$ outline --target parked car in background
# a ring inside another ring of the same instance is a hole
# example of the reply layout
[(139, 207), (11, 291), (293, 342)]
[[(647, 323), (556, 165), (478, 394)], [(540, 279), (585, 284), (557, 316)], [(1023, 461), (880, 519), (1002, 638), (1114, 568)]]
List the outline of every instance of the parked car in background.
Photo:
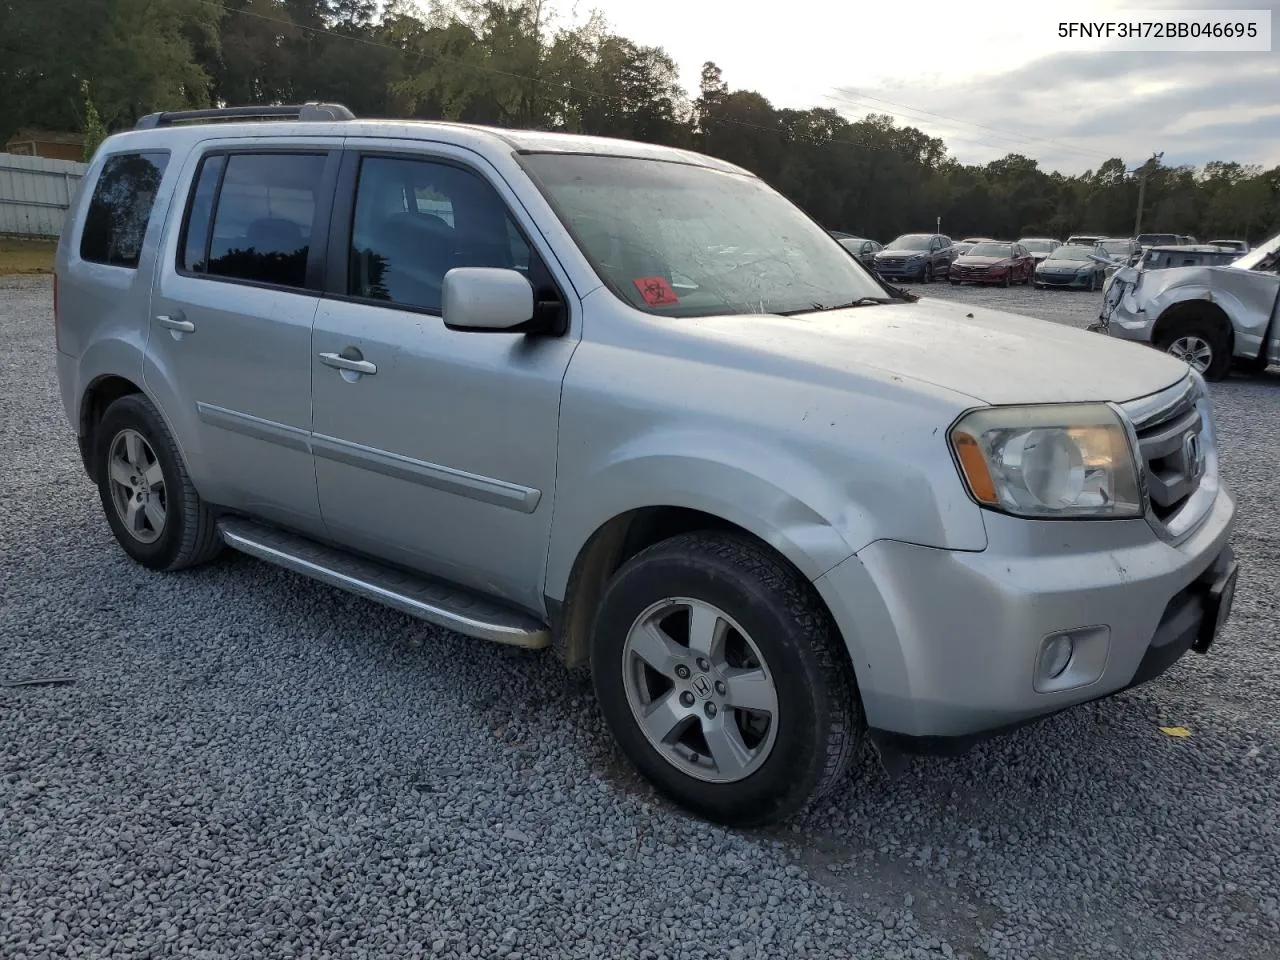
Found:
[(1147, 343), (1185, 361), (1208, 380), (1220, 380), (1229, 374), (1233, 361), (1247, 370), (1260, 371), (1271, 363), (1280, 362), (1280, 324), (1277, 320), (1277, 305), (1280, 300), (1280, 234), (1226, 266), (1203, 265), (1150, 270), (1129, 267), (1118, 271), (1109, 286), (1095, 329), (1114, 337)]
[(1062, 245), (1062, 241), (1050, 238), (1032, 237), (1025, 237), (1017, 241), (1027, 248), (1033, 258), (1037, 263), (1049, 256), (1055, 250)]
[(1082, 234), (1069, 236), (1065, 244), (1072, 245), (1081, 245), (1093, 247), (1106, 238), (1106, 234)]
[(1145, 249), (1152, 246), (1175, 246), (1181, 244), (1178, 235), (1161, 233), (1148, 233), (1146, 234), (1140, 234), (1135, 238), (1140, 245)]
[(984, 241), (976, 244), (966, 253), (958, 257), (952, 262), (949, 277), (951, 283), (955, 285), (967, 282), (978, 283), (998, 283), (1008, 287), (1015, 283), (1026, 284), (1030, 282), (1035, 268), (1035, 262), (1030, 253), (1020, 242)]
[(1198, 242), (1194, 236), (1188, 235), (1179, 235), (1179, 243), (1183, 245), (1196, 245)]
[(1212, 240), (1207, 243), (1211, 246), (1222, 247), (1234, 250), (1240, 254), (1248, 253), (1250, 247), (1246, 240)]
[(879, 243), (870, 239), (848, 235), (837, 237), (837, 241), (867, 268), (871, 270), (875, 270), (875, 255), (884, 247)]
[(1037, 288), (1057, 287), (1093, 290), (1100, 290), (1104, 283), (1106, 266), (1105, 256), (1100, 247), (1089, 244), (1074, 244), (1068, 243), (1058, 248), (1048, 257), (1036, 265), (1034, 273), (1034, 283)]
[(994, 238), (966, 238), (952, 245), (957, 257), (966, 253), (976, 244), (992, 239)]
[[(687, 151), (623, 140), (425, 121), (359, 120), (336, 104), (152, 114), (96, 150), (59, 238), (50, 329), (63, 413), (121, 551), (150, 571), (175, 571), (212, 561), (224, 545), (475, 639), (541, 650), (589, 673), (603, 719), (622, 751), (661, 793), (701, 815), (735, 827), (779, 821), (845, 784), (864, 754), (946, 748), (1150, 681), (1190, 650), (1209, 651), (1229, 615), (1238, 569), (1230, 544), (1236, 502), (1219, 474), (1208, 392), (1184, 363), (1051, 322), (900, 293), (860, 267), (794, 204), (742, 167)], [(467, 646), (443, 639), (404, 659), (421, 675)], [(951, 241), (927, 233), (896, 248), (928, 265)], [(134, 578), (150, 619), (168, 616), (157, 575)], [(81, 489), (46, 490), (40, 509), (82, 511)], [(77, 560), (130, 579), (96, 537)], [(198, 642), (199, 624), (173, 611), (173, 643)], [(1091, 745), (1067, 760), (1083, 775), (1107, 758)], [(365, 607), (333, 600), (328, 616), (367, 618)]]
[(938, 277), (947, 276), (955, 254), (954, 245), (949, 237), (940, 234), (919, 233), (903, 235), (886, 244), (880, 252), (875, 255), (875, 269), (885, 280), (914, 280), (927, 283)]
[(1128, 265), (1136, 263), (1142, 257), (1142, 247), (1135, 239), (1121, 238), (1106, 238), (1099, 242), (1098, 246), (1105, 255), (1121, 264)]

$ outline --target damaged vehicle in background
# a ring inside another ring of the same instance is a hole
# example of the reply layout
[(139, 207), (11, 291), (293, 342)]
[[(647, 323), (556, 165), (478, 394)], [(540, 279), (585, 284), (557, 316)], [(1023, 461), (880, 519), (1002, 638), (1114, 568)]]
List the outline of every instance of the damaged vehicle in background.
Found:
[(1225, 266), (1195, 266), (1150, 270), (1128, 266), (1116, 272), (1105, 297), (1099, 321), (1089, 329), (1122, 339), (1146, 342), (1184, 361), (1208, 380), (1222, 380), (1234, 364), (1253, 373), (1280, 359), (1276, 318), (1280, 303), (1280, 234), (1251, 252)]

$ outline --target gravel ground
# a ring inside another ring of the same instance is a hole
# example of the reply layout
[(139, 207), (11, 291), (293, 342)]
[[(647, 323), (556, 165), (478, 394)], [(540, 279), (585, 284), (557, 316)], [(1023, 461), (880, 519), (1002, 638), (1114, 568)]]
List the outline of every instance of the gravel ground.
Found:
[[(1240, 498), (1242, 579), (1232, 621), (1210, 657), (1188, 657), (1157, 682), (989, 743), (958, 760), (916, 759), (894, 780), (867, 761), (849, 788), (792, 824), (768, 832), (738, 833), (699, 823), (655, 798), (627, 769), (610, 743), (588, 689), (547, 657), (460, 638), (234, 554), (195, 572), (158, 576), (130, 563), (112, 541), (56, 398), (48, 279), (0, 279), (0, 679), (70, 675), (70, 685), (0, 689), (0, 956), (400, 957), (716, 957), (1265, 958), (1280, 952), (1280, 661), (1275, 644), (1279, 520), (1267, 501), (1279, 465), (1280, 377), (1230, 381), (1213, 387), (1225, 466)], [(1098, 295), (1026, 289), (984, 291), (941, 284), (930, 295), (1008, 308), (1083, 327), (1096, 313)], [(1165, 737), (1157, 727), (1178, 724), (1192, 731), (1187, 739)]]

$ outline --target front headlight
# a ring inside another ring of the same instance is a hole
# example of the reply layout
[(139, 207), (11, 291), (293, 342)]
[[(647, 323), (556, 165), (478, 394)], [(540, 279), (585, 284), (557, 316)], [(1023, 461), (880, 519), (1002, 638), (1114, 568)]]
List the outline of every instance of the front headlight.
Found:
[(956, 463), (972, 497), (981, 505), (1019, 516), (1038, 518), (1140, 518), (1143, 508), (1138, 470), (1125, 427), (1111, 406), (1099, 403), (984, 408), (965, 415), (951, 428), (949, 439)]

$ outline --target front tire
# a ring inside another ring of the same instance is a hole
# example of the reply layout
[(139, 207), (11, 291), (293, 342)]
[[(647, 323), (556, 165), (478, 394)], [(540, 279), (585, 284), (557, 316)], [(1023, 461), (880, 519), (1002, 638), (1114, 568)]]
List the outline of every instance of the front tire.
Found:
[(109, 405), (94, 434), (94, 469), (102, 505), (109, 525), (121, 547), (137, 562), (151, 569), (171, 571), (206, 563), (220, 553), (221, 546), (214, 515), (195, 490), (172, 435), (152, 403), (140, 394), (129, 394)]
[(1224, 379), (1230, 372), (1232, 360), (1229, 337), (1220, 324), (1204, 317), (1188, 317), (1172, 322), (1162, 331), (1157, 344), (1158, 348), (1186, 362), (1203, 375), (1206, 380), (1217, 381)]
[(662, 794), (708, 820), (741, 828), (784, 819), (843, 780), (862, 745), (865, 723), (852, 672), (833, 622), (809, 583), (765, 547), (739, 535), (699, 532), (681, 535), (648, 548), (626, 563), (611, 581), (600, 604), (592, 641), (592, 674), (601, 709), (620, 748)]

